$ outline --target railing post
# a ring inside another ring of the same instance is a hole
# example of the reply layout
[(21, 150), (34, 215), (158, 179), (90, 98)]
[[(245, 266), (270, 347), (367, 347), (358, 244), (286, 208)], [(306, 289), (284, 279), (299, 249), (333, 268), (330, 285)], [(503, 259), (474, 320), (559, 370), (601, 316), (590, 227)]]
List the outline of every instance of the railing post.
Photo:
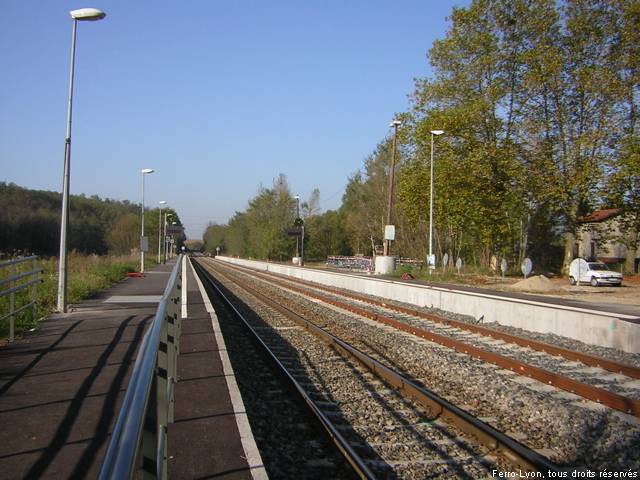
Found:
[(167, 307), (167, 313), (168, 343), (168, 370), (167, 411), (167, 418), (169, 423), (173, 422), (174, 418), (174, 400), (173, 387), (177, 377), (177, 350), (178, 322), (179, 317), (178, 313), (179, 291), (177, 283), (172, 290)]
[[(10, 304), (9, 311), (11, 315), (10, 319), (9, 342), (13, 342), (15, 337), (15, 313), (14, 315), (15, 307), (15, 292), (10, 293)], [(10, 277), (15, 277), (17, 273), (17, 264), (12, 264), (10, 270)], [(16, 285), (16, 281), (12, 280), (10, 283), (10, 288), (14, 288)]]
[[(182, 295), (183, 277), (184, 273), (181, 266), (177, 277), (176, 292), (176, 324), (177, 328), (176, 339), (176, 364), (180, 348), (180, 341), (182, 322)], [(177, 380), (177, 374), (176, 377)]]
[[(33, 283), (30, 288), (30, 294), (32, 305), (32, 320), (35, 324), (37, 312), (36, 300), (37, 302), (37, 283)], [(32, 271), (36, 271), (38, 267), (38, 257), (33, 257), (33, 264)], [(40, 273), (38, 272), (33, 274), (38, 280), (40, 277)]]
[(167, 466), (167, 446), (166, 439), (168, 420), (168, 402), (169, 390), (172, 380), (170, 373), (170, 353), (171, 345), (169, 339), (169, 323), (163, 320), (161, 331), (158, 355), (157, 380), (157, 416), (158, 422), (157, 426), (158, 432), (157, 458), (159, 470), (158, 478), (165, 478)]
[(156, 367), (156, 373), (152, 382), (149, 400), (144, 421), (142, 440), (142, 468), (144, 480), (156, 480), (158, 477), (158, 440), (159, 436), (158, 417), (158, 397), (157, 399), (158, 372), (159, 368)]

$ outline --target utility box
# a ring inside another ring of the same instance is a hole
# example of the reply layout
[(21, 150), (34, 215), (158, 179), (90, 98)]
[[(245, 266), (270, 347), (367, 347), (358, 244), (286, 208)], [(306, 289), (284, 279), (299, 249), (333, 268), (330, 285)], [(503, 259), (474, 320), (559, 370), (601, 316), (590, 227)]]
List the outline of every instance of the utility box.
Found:
[(396, 257), (390, 256), (375, 256), (375, 274), (391, 274), (395, 270), (396, 264)]

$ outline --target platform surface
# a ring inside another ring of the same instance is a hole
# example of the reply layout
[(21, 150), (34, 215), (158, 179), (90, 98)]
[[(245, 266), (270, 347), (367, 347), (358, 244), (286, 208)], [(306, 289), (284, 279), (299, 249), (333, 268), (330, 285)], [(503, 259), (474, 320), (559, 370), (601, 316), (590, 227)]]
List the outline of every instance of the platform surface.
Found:
[(175, 388), (175, 419), (168, 429), (169, 478), (262, 479), (267, 477), (249, 427), (244, 409), (217, 323), (217, 316), (208, 300), (202, 283), (197, 281), (193, 270), (187, 259), (182, 289), (187, 293), (186, 308), (183, 308), (182, 330), (178, 363), (178, 382)]
[[(151, 323), (174, 264), (169, 263), (152, 269), (142, 278), (128, 278), (93, 298), (75, 305), (70, 313), (53, 315), (42, 322), (38, 330), (0, 350), (0, 470), (2, 478), (97, 478), (144, 331)], [(195, 281), (187, 282), (193, 315), (184, 319), (183, 355), (179, 360), (179, 374), (185, 383), (176, 385), (176, 424), (171, 426), (168, 444), (174, 458), (169, 464), (174, 478), (214, 477), (219, 478), (251, 478), (247, 462), (241, 463), (243, 455), (233, 409), (225, 400), (229, 395), (219, 369), (220, 363), (209, 314), (205, 311)], [(208, 452), (207, 460), (186, 456), (196, 444)], [(188, 275), (194, 276), (189, 266)]]

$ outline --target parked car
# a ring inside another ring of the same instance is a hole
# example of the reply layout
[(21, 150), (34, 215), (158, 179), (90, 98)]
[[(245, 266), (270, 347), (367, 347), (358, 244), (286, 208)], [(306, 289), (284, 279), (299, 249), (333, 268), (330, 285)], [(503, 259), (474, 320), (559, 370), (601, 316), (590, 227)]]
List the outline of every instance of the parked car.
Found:
[(569, 280), (571, 285), (583, 283), (589, 283), (593, 286), (606, 285), (619, 286), (622, 284), (623, 274), (610, 270), (603, 262), (592, 262), (579, 258), (572, 261), (569, 268)]

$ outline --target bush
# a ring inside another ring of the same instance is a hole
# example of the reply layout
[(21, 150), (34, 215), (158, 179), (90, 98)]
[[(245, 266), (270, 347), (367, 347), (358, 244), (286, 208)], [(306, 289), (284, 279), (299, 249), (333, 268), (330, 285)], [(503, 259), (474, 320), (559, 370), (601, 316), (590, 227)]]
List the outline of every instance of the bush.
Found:
[[(73, 252), (68, 257), (68, 303), (72, 304), (91, 297), (125, 277), (126, 273), (138, 270), (137, 258), (129, 256), (110, 256), (84, 255)], [(42, 283), (38, 285), (37, 292), (36, 315), (33, 315), (32, 309), (27, 309), (16, 316), (15, 328), (17, 335), (36, 327), (40, 321), (55, 310), (57, 302), (58, 264), (58, 258), (49, 258), (39, 262), (43, 269), (42, 276)], [(25, 290), (16, 295), (16, 308), (29, 302), (29, 291)], [(9, 304), (9, 297), (2, 297), (0, 301), (0, 315), (8, 314)], [(0, 338), (7, 338), (9, 333), (9, 318), (0, 324)], [(31, 261), (21, 265), (19, 272), (32, 269)], [(5, 278), (9, 274), (8, 269), (1, 269), (0, 274)]]

